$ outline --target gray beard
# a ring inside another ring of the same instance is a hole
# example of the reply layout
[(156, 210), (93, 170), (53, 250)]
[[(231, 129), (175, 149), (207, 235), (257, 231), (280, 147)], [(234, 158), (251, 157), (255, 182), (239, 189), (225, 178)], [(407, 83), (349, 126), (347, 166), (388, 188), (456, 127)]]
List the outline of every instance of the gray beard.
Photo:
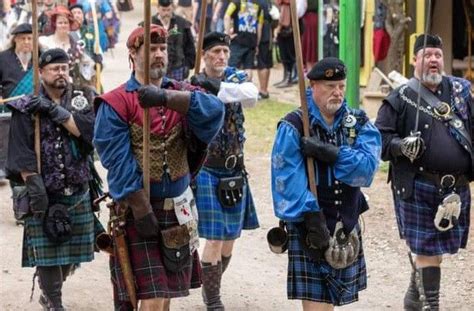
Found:
[(18, 52), (17, 55), (21, 62), (25, 64), (29, 63), (32, 57), (32, 54), (29, 52)]
[(150, 79), (155, 80), (157, 80), (163, 78), (165, 75), (167, 70), (166, 67), (162, 67), (164, 68), (158, 68), (150, 69), (149, 73), (150, 75)]
[(431, 85), (438, 85), (441, 83), (442, 79), (442, 75), (438, 73), (433, 73), (435, 74), (423, 74), (423, 82), (424, 82)]

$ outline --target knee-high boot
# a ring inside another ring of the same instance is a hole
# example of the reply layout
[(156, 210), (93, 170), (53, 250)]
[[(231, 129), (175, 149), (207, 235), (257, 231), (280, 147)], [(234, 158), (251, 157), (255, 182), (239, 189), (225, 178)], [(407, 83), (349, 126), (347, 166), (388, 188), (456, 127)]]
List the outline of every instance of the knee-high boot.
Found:
[(287, 69), (285, 65), (283, 67), (284, 69), (283, 76), (282, 80), (278, 82), (273, 84), (273, 86), (277, 87), (281, 85), (287, 84), (289, 79), (290, 73)]
[(38, 266), (37, 271), (39, 280), (39, 284), (42, 291), (42, 294), (40, 298), (40, 303), (43, 307), (44, 310), (51, 311), (62, 311), (65, 309), (62, 305), (62, 290), (63, 278), (61, 266)]
[(206, 304), (208, 311), (221, 311), (225, 310), (220, 295), (220, 291), (222, 275), (222, 265), (220, 260), (217, 265), (213, 265), (209, 263), (202, 262), (202, 287), (204, 303)]
[(404, 300), (404, 310), (409, 311), (417, 311), (421, 310), (421, 303), (419, 299), (419, 295), (418, 288), (416, 282), (416, 274), (415, 270), (412, 270), (409, 287), (408, 288), (405, 295)]
[(417, 271), (419, 274), (418, 290), (420, 294), (420, 300), (422, 304), (422, 310), (427, 311), (439, 311), (439, 297), (440, 287), (441, 271), (440, 267), (426, 267), (424, 268), (418, 268)]

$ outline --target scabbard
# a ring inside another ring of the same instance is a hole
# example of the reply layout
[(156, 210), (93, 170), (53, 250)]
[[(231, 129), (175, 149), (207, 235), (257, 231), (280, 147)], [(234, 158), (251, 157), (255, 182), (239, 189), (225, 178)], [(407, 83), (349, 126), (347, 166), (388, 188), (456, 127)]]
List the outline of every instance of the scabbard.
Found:
[(124, 211), (119, 205), (119, 203), (115, 203), (110, 209), (112, 226), (112, 234), (114, 242), (115, 248), (115, 254), (119, 262), (123, 277), (126, 289), (130, 299), (130, 301), (134, 309), (137, 309), (137, 300), (134, 276), (131, 264), (130, 259), (128, 248), (125, 237), (125, 233), (122, 222)]

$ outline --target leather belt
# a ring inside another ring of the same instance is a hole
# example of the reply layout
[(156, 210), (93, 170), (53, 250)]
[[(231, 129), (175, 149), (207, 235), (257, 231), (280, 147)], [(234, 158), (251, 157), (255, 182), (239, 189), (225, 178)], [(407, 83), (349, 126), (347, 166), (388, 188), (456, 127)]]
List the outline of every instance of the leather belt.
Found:
[(230, 170), (237, 168), (241, 168), (240, 169), (244, 168), (244, 159), (243, 154), (240, 154), (236, 155), (230, 155), (225, 158), (217, 157), (208, 157), (205, 162), (204, 166), (212, 168), (218, 168)]
[(418, 172), (418, 175), (427, 180), (433, 183), (438, 187), (442, 189), (447, 189), (461, 186), (465, 186), (469, 184), (469, 180), (466, 175), (452, 174), (433, 173), (431, 172), (424, 171), (422, 172)]
[(167, 198), (163, 199), (159, 198), (155, 198), (151, 197), (150, 199), (150, 203), (153, 209), (162, 210), (174, 210), (174, 202), (173, 198)]

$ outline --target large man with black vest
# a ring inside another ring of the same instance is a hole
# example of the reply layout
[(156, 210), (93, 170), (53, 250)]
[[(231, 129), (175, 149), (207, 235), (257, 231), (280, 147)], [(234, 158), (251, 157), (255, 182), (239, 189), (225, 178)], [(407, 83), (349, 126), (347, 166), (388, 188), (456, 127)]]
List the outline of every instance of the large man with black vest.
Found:
[[(311, 137), (303, 137), (302, 111), (298, 109), (286, 115), (279, 123), (272, 153), (272, 192), (275, 215), (286, 223), (288, 231), (288, 252), (289, 257), (287, 287), (288, 298), (302, 300), (303, 310), (332, 310), (336, 307), (358, 301), (358, 292), (366, 288), (367, 276), (360, 228), (358, 222), (359, 215), (368, 209), (367, 201), (360, 188), (370, 186), (378, 166), (381, 147), (381, 135), (362, 110), (349, 108), (344, 98), (346, 82), (346, 67), (339, 59), (330, 57), (320, 60), (307, 75), (310, 85), (306, 93), (309, 116)], [(306, 169), (306, 158), (311, 157), (316, 168), (317, 196), (309, 188), (309, 179)]]
[(384, 101), (378, 113), (376, 124), (383, 136), (383, 159), (390, 162), (389, 180), (391, 181), (397, 221), (401, 238), (405, 240), (412, 254), (416, 255), (412, 271), (410, 284), (404, 299), (404, 305), (406, 310), (438, 310), (441, 272), (440, 266), (443, 254), (453, 254), (466, 247), (469, 229), (470, 197), (469, 181), (473, 178), (472, 129), (473, 115), (471, 93), (471, 84), (466, 80), (445, 75), (441, 37), (430, 35), (420, 35), (416, 40), (413, 53), (414, 77), (405, 84), (391, 92)]
[(174, 13), (174, 6), (172, 0), (159, 0), (157, 6), (157, 14), (152, 17), (152, 23), (158, 25), (163, 26), (168, 32), (168, 64), (167, 77), (175, 80), (182, 81), (186, 79), (189, 74), (189, 70), (194, 68), (194, 64), (196, 55), (194, 40), (191, 29), (192, 24), (181, 16)]

